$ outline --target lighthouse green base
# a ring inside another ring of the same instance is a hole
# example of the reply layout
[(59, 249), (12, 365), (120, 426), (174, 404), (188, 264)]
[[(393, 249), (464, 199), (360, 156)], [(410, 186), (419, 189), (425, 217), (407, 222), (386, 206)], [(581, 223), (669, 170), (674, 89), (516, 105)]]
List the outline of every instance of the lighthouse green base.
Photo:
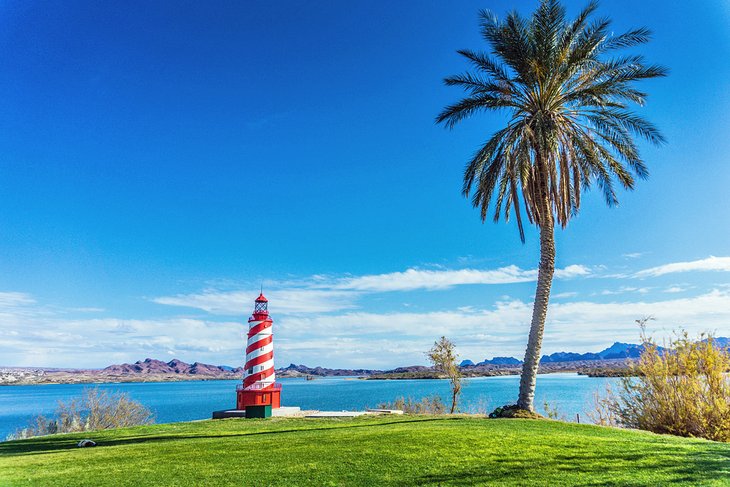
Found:
[(247, 406), (245, 410), (245, 418), (268, 418), (272, 416), (272, 405), (264, 405), (262, 406)]

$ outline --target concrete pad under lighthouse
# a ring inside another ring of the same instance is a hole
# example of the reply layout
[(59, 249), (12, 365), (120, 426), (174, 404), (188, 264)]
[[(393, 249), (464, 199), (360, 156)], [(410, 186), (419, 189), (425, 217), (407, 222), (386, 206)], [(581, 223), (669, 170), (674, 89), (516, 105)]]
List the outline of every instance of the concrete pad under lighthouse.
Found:
[[(299, 407), (280, 407), (271, 411), (271, 417), (302, 417), (311, 412), (302, 411)], [(232, 409), (228, 410), (214, 411), (212, 415), (212, 419), (239, 418), (246, 418), (246, 410)]]

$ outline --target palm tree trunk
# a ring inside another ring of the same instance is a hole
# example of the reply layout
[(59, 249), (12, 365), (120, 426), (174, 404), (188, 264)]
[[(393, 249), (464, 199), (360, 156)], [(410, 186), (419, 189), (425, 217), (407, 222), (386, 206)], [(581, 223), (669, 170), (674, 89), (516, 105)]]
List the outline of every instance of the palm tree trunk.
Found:
[(538, 273), (537, 286), (527, 347), (523, 363), (518, 400), (517, 404), (519, 408), (534, 412), (534, 397), (544, 329), (555, 263), (554, 221), (546, 189), (543, 187), (543, 204), (541, 209), (540, 228), (540, 241), (541, 255)]

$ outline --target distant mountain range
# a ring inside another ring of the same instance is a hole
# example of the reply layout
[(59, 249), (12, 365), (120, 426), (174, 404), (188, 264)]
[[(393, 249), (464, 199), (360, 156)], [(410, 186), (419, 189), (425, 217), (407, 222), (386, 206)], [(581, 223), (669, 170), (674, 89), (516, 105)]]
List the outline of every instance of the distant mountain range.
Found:
[[(224, 365), (210, 365), (197, 362), (190, 364), (177, 359), (166, 362), (159, 360), (149, 358), (130, 364), (110, 365), (96, 373), (107, 376), (197, 376), (201, 378), (239, 378), (243, 373), (243, 367), (236, 368)], [(383, 372), (379, 370), (363, 369), (332, 369), (320, 367), (309, 367), (305, 365), (289, 364), (291, 365), (276, 370), (277, 375), (281, 377), (320, 376), (360, 376)]]
[(290, 377), (313, 376), (359, 376), (370, 375), (376, 373), (380, 373), (383, 371), (370, 369), (332, 369), (320, 367), (309, 367), (305, 365), (297, 365), (292, 363), (288, 366), (283, 368), (277, 369), (276, 372), (279, 377)]
[[(606, 360), (621, 359), (634, 359), (639, 357), (645, 348), (645, 344), (632, 344), (619, 342), (615, 342), (613, 345), (599, 352), (592, 353), (558, 352), (549, 355), (545, 355), (541, 358), (540, 363), (545, 364), (550, 363)], [(492, 359), (486, 359), (475, 364), (472, 360), (463, 360), (459, 366), (464, 367), (487, 365), (518, 365), (523, 362), (513, 357), (495, 357)], [(730, 348), (730, 338), (726, 337), (716, 337), (714, 340), (715, 344), (723, 348)], [(658, 350), (664, 350), (661, 346)]]
[[(243, 374), (243, 367), (235, 368), (223, 365), (212, 365), (195, 362), (191, 364), (175, 359), (168, 362), (148, 358), (131, 364), (112, 365), (97, 372), (102, 375), (123, 376), (157, 375), (174, 376), (194, 376), (204, 378), (222, 378), (237, 377)], [(646, 346), (642, 345), (617, 342), (600, 352), (592, 353), (559, 352), (542, 356), (541, 364), (638, 358)], [(333, 369), (322, 367), (310, 367), (291, 363), (289, 366), (277, 369), (277, 373), (282, 377), (315, 376), (364, 376), (381, 373), (384, 371), (371, 369)], [(468, 359), (461, 362), (461, 367), (476, 367), (488, 365), (497, 366), (517, 366), (523, 362), (513, 357), (495, 357), (476, 363)], [(392, 373), (425, 371), (430, 368), (423, 366), (397, 367), (386, 372)], [(721, 347), (730, 347), (730, 337), (716, 337), (714, 342)]]
[(242, 368), (233, 368), (226, 366), (217, 366), (196, 362), (189, 364), (178, 359), (174, 359), (168, 362), (148, 358), (143, 361), (138, 361), (132, 364), (111, 365), (98, 372), (102, 375), (189, 375), (215, 377), (233, 374), (242, 373)]
[[(148, 358), (131, 364), (111, 365), (103, 369), (59, 369), (24, 367), (0, 368), (0, 385), (18, 384), (70, 383), (121, 382), (175, 381), (197, 380), (240, 379), (243, 375), (243, 367), (236, 368), (224, 365), (213, 365), (196, 362), (191, 364), (175, 359), (166, 362)], [(644, 349), (644, 345), (617, 342), (604, 350), (594, 353), (558, 352), (541, 357), (541, 369), (544, 373), (601, 368), (625, 368), (625, 359), (638, 358)], [(386, 371), (369, 369), (333, 369), (291, 364), (276, 371), (278, 377), (331, 376), (353, 376), (381, 378), (426, 378), (433, 375), (433, 368), (421, 365), (405, 366)], [(514, 357), (496, 357), (476, 363), (468, 359), (461, 362), (461, 366), (467, 376), (518, 374), (522, 362)], [(718, 337), (713, 339), (719, 347), (730, 348), (730, 338)]]
[[(713, 338), (713, 340), (714, 344), (723, 348), (730, 348), (730, 338), (726, 337), (715, 337), (717, 338)], [(707, 340), (702, 340), (705, 341)]]

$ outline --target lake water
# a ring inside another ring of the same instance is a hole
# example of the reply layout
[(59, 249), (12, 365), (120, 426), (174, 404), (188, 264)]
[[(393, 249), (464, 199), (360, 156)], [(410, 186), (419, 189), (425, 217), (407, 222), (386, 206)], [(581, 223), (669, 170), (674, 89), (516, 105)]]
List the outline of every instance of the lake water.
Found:
[[(447, 403), (449, 395), (449, 386), (446, 380), (362, 380), (350, 378), (319, 378), (312, 381), (301, 379), (279, 379), (282, 386), (282, 405), (321, 410), (361, 410), (402, 396), (417, 399), (438, 393)], [(162, 423), (211, 418), (211, 411), (235, 407), (235, 388), (239, 381), (200, 381), (157, 383), (120, 383), (96, 385), (101, 389), (128, 393), (130, 397), (149, 407), (155, 414), (156, 422)], [(95, 385), (76, 385), (1, 386), (0, 391), (0, 442), (18, 428), (26, 425), (31, 418), (39, 414), (52, 415), (59, 401), (67, 401), (81, 395), (84, 389)], [(576, 414), (580, 414), (582, 422), (587, 420), (584, 413), (591, 409), (594, 391), (605, 390), (606, 384), (617, 379), (593, 378), (568, 373), (539, 375), (535, 403), (541, 413), (545, 400), (569, 420), (575, 421)], [(519, 384), (519, 376), (503, 376), (465, 379), (459, 409), (469, 412), (491, 411), (498, 406), (515, 402)]]

